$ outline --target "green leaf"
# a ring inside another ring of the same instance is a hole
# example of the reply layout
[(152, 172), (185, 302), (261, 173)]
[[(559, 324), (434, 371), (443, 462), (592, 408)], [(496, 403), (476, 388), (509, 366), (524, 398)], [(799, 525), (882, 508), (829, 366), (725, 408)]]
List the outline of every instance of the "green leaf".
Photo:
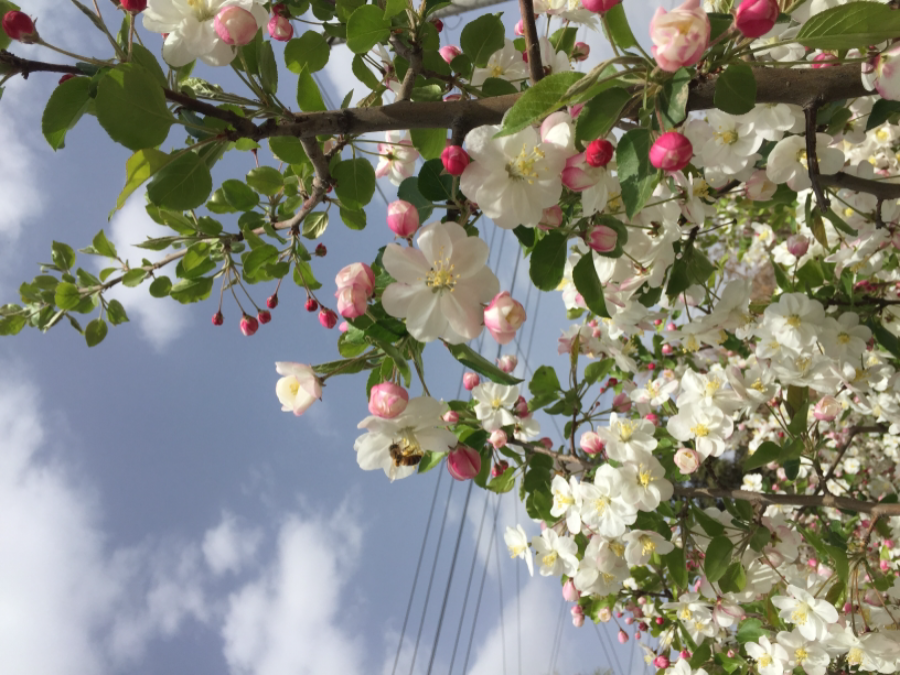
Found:
[(425, 160), (439, 158), (446, 145), (447, 139), (447, 133), (446, 129), (440, 128), (432, 129), (411, 129), (410, 134), (413, 145), (419, 152)]
[(365, 210), (352, 210), (341, 206), (339, 210), (340, 216), (345, 225), (352, 230), (362, 230), (366, 227), (367, 221)]
[(605, 137), (612, 129), (617, 122), (624, 107), (631, 98), (631, 94), (622, 87), (614, 87), (603, 92), (587, 102), (576, 120), (576, 141), (585, 145), (593, 140)]
[(746, 573), (740, 561), (735, 561), (729, 565), (719, 580), (719, 586), (723, 592), (728, 592), (739, 593), (745, 588), (747, 581)]
[(803, 25), (795, 39), (803, 46), (821, 50), (840, 50), (880, 43), (896, 37), (900, 32), (900, 15), (885, 4), (878, 2), (860, 1), (834, 7), (814, 15)]
[(770, 441), (766, 441), (760, 445), (754, 453), (746, 458), (743, 463), (744, 471), (749, 471), (766, 465), (771, 462), (779, 460), (783, 451), (781, 447)]
[(112, 325), (119, 325), (129, 321), (124, 308), (118, 300), (113, 299), (108, 302), (107, 309), (107, 317)]
[(76, 261), (77, 257), (71, 246), (61, 242), (53, 241), (52, 246), (52, 261), (60, 270), (67, 271), (72, 269)]
[(363, 59), (360, 55), (356, 55), (353, 59), (351, 68), (355, 77), (367, 87), (372, 90), (377, 90), (382, 86), (379, 79), (375, 75), (368, 67)]
[(243, 258), (243, 266), (245, 274), (255, 276), (257, 272), (262, 267), (277, 261), (279, 253), (276, 247), (272, 245), (267, 244), (254, 249)]
[(444, 458), (449, 453), (443, 452), (426, 451), (423, 456), (418, 465), (417, 471), (421, 474), (427, 472), (441, 464)]
[(170, 162), (157, 172), (154, 178), (148, 186), (147, 194), (152, 204), (162, 207), (180, 211), (192, 209), (203, 205), (212, 190), (212, 180), (209, 168), (198, 154), (188, 151)]
[(360, 210), (370, 202), (375, 192), (376, 182), (375, 172), (370, 162), (362, 157), (339, 162), (331, 168), (331, 173), (335, 183), (334, 189), (338, 198), (344, 206), (354, 210)]
[(293, 165), (308, 164), (309, 161), (301, 142), (298, 138), (291, 136), (276, 136), (269, 139), (269, 146), (271, 151), (275, 157), (283, 162)]
[(750, 112), (755, 107), (757, 86), (753, 71), (749, 66), (739, 63), (731, 63), (717, 79), (714, 96), (714, 103), (717, 108), (732, 115), (740, 115)]
[(226, 200), (232, 207), (239, 211), (248, 211), (254, 209), (259, 203), (259, 195), (245, 183), (234, 179), (230, 179), (223, 182), (222, 186), (222, 190)]
[(482, 85), (482, 92), (485, 97), (492, 97), (519, 93), (519, 89), (513, 83), (501, 78), (495, 78), (491, 77), (486, 79)]
[(587, 365), (584, 371), (583, 380), (591, 384), (595, 383), (600, 380), (606, 377), (615, 365), (614, 359), (603, 359), (603, 360), (593, 362)]
[(685, 561), (684, 550), (679, 547), (675, 547), (671, 552), (663, 556), (670, 576), (675, 585), (681, 589), (686, 589), (688, 585), (688, 574)]
[(605, 16), (611, 37), (613, 42), (623, 49), (628, 49), (638, 45), (637, 41), (630, 27), (622, 3), (615, 6), (607, 12)]
[(319, 87), (312, 75), (308, 70), (303, 70), (300, 74), (298, 81), (297, 99), (298, 105), (302, 111), (308, 112), (325, 111), (326, 107)]
[(87, 109), (90, 102), (91, 79), (86, 77), (76, 77), (68, 80), (56, 87), (49, 99), (44, 111), (41, 124), (44, 137), (54, 150), (64, 147), (64, 142), (67, 131), (74, 127)]
[(104, 320), (99, 318), (91, 321), (87, 326), (84, 332), (85, 337), (88, 347), (93, 347), (101, 343), (106, 336), (108, 331), (108, 325)]
[(366, 0), (337, 0), (336, 5), (338, 19), (343, 22), (346, 23), (354, 11), (358, 8), (366, 4)]
[(92, 244), (93, 248), (97, 254), (106, 257), (113, 258), (117, 258), (117, 252), (115, 247), (107, 238), (103, 230), (101, 230), (93, 239)]
[(618, 144), (616, 151), (616, 157), (618, 168), (618, 174), (621, 186), (621, 194), (625, 207), (627, 216), (631, 218), (642, 209), (653, 192), (659, 180), (659, 172), (650, 163), (649, 154), (652, 143), (651, 132), (647, 129), (635, 129), (624, 134)]
[(432, 202), (444, 202), (453, 199), (452, 177), (444, 172), (443, 165), (440, 159), (433, 159), (425, 162), (419, 173), (417, 187), (422, 196)]
[(421, 194), (418, 188), (418, 177), (408, 177), (402, 182), (398, 189), (398, 198), (414, 205), (418, 211), (420, 223), (426, 223), (434, 208), (430, 207), (431, 202)]
[(128, 270), (122, 277), (122, 284), (127, 287), (136, 287), (140, 285), (147, 276), (148, 272), (140, 268)]
[(150, 284), (149, 289), (150, 295), (155, 298), (160, 298), (168, 296), (172, 287), (171, 279), (167, 276), (161, 276), (157, 278)]
[(572, 276), (574, 285), (583, 298), (589, 310), (599, 317), (610, 318), (606, 305), (602, 286), (596, 271), (592, 255), (589, 253), (584, 255), (574, 267)]
[(121, 209), (127, 200), (141, 185), (152, 177), (167, 164), (172, 160), (171, 156), (161, 151), (151, 148), (136, 151), (126, 162), (126, 183), (117, 200), (116, 209)]
[(675, 127), (686, 119), (686, 107), (689, 94), (689, 85), (692, 79), (692, 71), (681, 67), (665, 84), (657, 99), (657, 107), (668, 127)]
[(379, 43), (387, 40), (390, 36), (391, 21), (385, 18), (382, 9), (375, 5), (364, 5), (353, 11), (347, 22), (347, 46), (353, 53), (358, 54), (366, 53)]
[(510, 135), (530, 126), (559, 108), (569, 87), (582, 78), (583, 74), (575, 72), (563, 72), (549, 75), (527, 90), (514, 104), (504, 117), (502, 130), (494, 137), (500, 137)]
[(725, 573), (731, 561), (731, 557), (733, 550), (733, 543), (725, 536), (721, 535), (713, 538), (708, 546), (704, 563), (704, 571), (708, 580), (712, 583), (718, 581)]
[(499, 476), (491, 480), (487, 485), (487, 489), (498, 494), (502, 494), (510, 491), (515, 483), (515, 471), (509, 468)]
[(460, 36), (460, 44), (463, 54), (469, 57), (474, 65), (478, 67), (485, 67), (490, 57), (497, 51), (503, 48), (505, 44), (505, 30), (499, 15), (486, 14), (470, 22), (463, 29)]
[(267, 40), (263, 40), (259, 45), (258, 54), (258, 64), (260, 81), (265, 92), (271, 94), (276, 94), (278, 87), (278, 68), (271, 42)]
[(456, 345), (445, 343), (448, 349), (455, 359), (467, 367), (497, 383), (509, 385), (518, 384), (523, 381), (503, 371), (466, 345), (462, 344)]
[(869, 131), (887, 122), (890, 117), (895, 114), (900, 113), (900, 101), (893, 101), (879, 98), (874, 104), (867, 120), (866, 131)]
[(213, 285), (214, 279), (210, 277), (202, 277), (194, 279), (183, 279), (173, 286), (170, 292), (170, 296), (174, 299), (183, 304), (187, 304), (200, 301), (206, 299), (209, 295)]
[(290, 40), (285, 47), (284, 53), (285, 65), (292, 72), (299, 75), (304, 70), (311, 73), (321, 70), (328, 62), (330, 54), (330, 46), (322, 35), (314, 31), (307, 31), (298, 38)]
[(742, 644), (749, 642), (758, 642), (759, 638), (768, 634), (762, 627), (762, 623), (761, 619), (751, 618), (740, 622), (736, 635), (737, 641)]
[(535, 372), (529, 385), (529, 389), (532, 394), (536, 396), (543, 394), (558, 392), (561, 388), (557, 375), (553, 367), (544, 365), (538, 368)]
[(154, 77), (160, 87), (167, 87), (168, 83), (164, 72), (159, 62), (152, 52), (140, 44), (135, 40), (132, 45), (132, 52), (131, 61), (141, 66)]
[(389, 19), (405, 10), (408, 5), (407, 0), (385, 0), (384, 18)]
[(62, 310), (70, 310), (75, 308), (81, 301), (82, 297), (78, 287), (74, 284), (66, 282), (60, 282), (57, 286), (55, 290), (54, 300), (57, 307)]
[(533, 282), (538, 289), (546, 291), (555, 291), (563, 277), (568, 251), (567, 239), (566, 235), (557, 231), (552, 231), (537, 242), (531, 256), (529, 273)]
[(302, 235), (309, 239), (315, 239), (321, 236), (326, 229), (329, 223), (329, 218), (326, 212), (314, 212), (307, 215), (303, 223)]
[(165, 96), (155, 77), (143, 67), (133, 63), (126, 63), (117, 66), (107, 72), (98, 85), (95, 104), (98, 121), (113, 140), (133, 150), (155, 147), (161, 144), (166, 138), (174, 119), (166, 106)]
[(273, 196), (283, 189), (284, 179), (281, 173), (275, 168), (268, 166), (260, 166), (249, 171), (246, 177), (247, 183), (252, 189), (260, 193), (269, 196)]

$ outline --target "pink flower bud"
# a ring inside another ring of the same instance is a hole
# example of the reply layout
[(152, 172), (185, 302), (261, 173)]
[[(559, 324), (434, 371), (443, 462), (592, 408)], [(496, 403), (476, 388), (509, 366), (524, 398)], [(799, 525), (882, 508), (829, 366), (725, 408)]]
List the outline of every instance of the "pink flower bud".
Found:
[(562, 589), (562, 594), (565, 601), (570, 602), (576, 602), (580, 597), (580, 593), (577, 589), (572, 579), (567, 580)]
[(147, 0), (120, 0), (120, 4), (126, 11), (134, 13), (139, 13), (145, 10), (147, 6)]
[(664, 625), (665, 621), (664, 617), (659, 616), (654, 619), (656, 625), (660, 626)]
[(285, 42), (289, 41), (294, 36), (294, 29), (290, 21), (286, 18), (277, 14), (272, 16), (267, 25), (267, 27), (270, 37), (275, 40)]
[[(318, 257), (325, 257), (327, 254), (327, 249), (324, 244), (319, 243), (314, 251), (314, 255)], [(329, 192), (333, 188), (329, 185)]]
[[(652, 413), (648, 413), (648, 414), (644, 416), (644, 419), (650, 422), (655, 426), (660, 426), (660, 420), (658, 416)], [(644, 599), (643, 595), (641, 599)]]
[[(894, 100), (900, 100), (900, 68), (898, 68), (898, 56), (900, 56), (900, 43), (896, 43), (876, 57), (874, 64), (874, 85), (879, 94), (885, 99)], [(6, 28), (6, 21), (4, 17), (4, 28)]]
[(777, 0), (742, 0), (735, 16), (734, 27), (746, 37), (751, 38), (758, 38), (771, 30), (777, 21), (780, 11)]
[(267, 298), (266, 303), (267, 308), (274, 309), (278, 306), (279, 300), (277, 293)]
[(664, 655), (659, 655), (653, 660), (653, 664), (657, 669), (668, 668), (670, 664), (669, 659)]
[(491, 470), (491, 474), (492, 478), (497, 478), (504, 474), (507, 469), (509, 465), (506, 460), (501, 460), (493, 465)]
[(457, 176), (461, 175), (470, 162), (470, 157), (462, 147), (457, 145), (448, 145), (443, 151), (441, 155), (442, 163), (447, 173), (453, 176)]
[(512, 372), (516, 367), (518, 363), (516, 356), (512, 355), (503, 355), (498, 361), (498, 366), (503, 372), (508, 373)]
[(584, 107), (585, 103), (578, 103), (568, 107), (568, 111), (570, 115), (573, 120), (577, 119)]
[(404, 238), (412, 236), (417, 230), (420, 223), (418, 211), (414, 205), (404, 200), (396, 200), (388, 205), (387, 214), (387, 223), (390, 229), (397, 235)]
[(450, 410), (442, 415), (442, 420), (448, 424), (456, 424), (459, 420), (459, 416), (456, 411)]
[(880, 568), (883, 572), (887, 572), (889, 568), (889, 561), (885, 559), (881, 559), (879, 563)]
[(343, 321), (338, 325), (338, 329), (340, 333), (346, 333), (349, 329), (349, 325), (347, 321)]
[(515, 336), (516, 332), (522, 325), (527, 318), (524, 308), (521, 303), (513, 299), (508, 291), (503, 291), (496, 295), (484, 311), (484, 324), (494, 339), (501, 345), (508, 344)]
[(212, 324), (215, 326), (219, 326), (223, 325), (224, 321), (224, 317), (221, 311), (217, 311), (212, 318)]
[(319, 306), (316, 300), (309, 296), (305, 304), (305, 309), (309, 312), (313, 312), (317, 310)]
[(585, 243), (592, 249), (600, 253), (604, 253), (612, 251), (616, 249), (618, 238), (618, 231), (605, 225), (594, 225), (587, 234), (585, 238)]
[(769, 201), (774, 195), (778, 185), (768, 179), (767, 174), (765, 170), (756, 170), (745, 183), (746, 197), (752, 201)]
[(618, 633), (617, 638), (620, 644), (624, 644), (628, 642), (629, 638), (629, 637), (625, 631), (620, 629)]
[(583, 608), (579, 605), (575, 605), (570, 609), (571, 617), (572, 615), (573, 624), (577, 629), (583, 626), (585, 618)]
[(374, 274), (369, 266), (364, 263), (354, 263), (345, 267), (336, 275), (335, 280), (338, 290), (347, 287), (356, 287), (363, 291), (366, 297), (371, 297), (374, 292), (374, 285), (375, 279)]
[(597, 139), (589, 143), (585, 151), (585, 160), (587, 164), (593, 167), (605, 167), (611, 160), (614, 154), (614, 148), (611, 142), (605, 139)]
[(240, 46), (245, 45), (253, 40), (258, 29), (256, 20), (252, 13), (240, 7), (234, 6), (229, 6), (220, 10), (215, 18), (214, 27), (220, 39), (227, 44)]
[(672, 354), (674, 350), (672, 346), (667, 343), (662, 345), (661, 350), (662, 354), (667, 356)]
[(454, 479), (462, 481), (471, 479), (478, 475), (481, 469), (481, 456), (477, 451), (470, 447), (459, 445), (447, 455), (447, 467), (449, 472)]
[[(595, 185), (597, 181), (583, 169), (584, 153), (581, 153), (568, 159), (565, 167), (561, 173), (561, 180), (564, 186), (569, 189), (576, 192), (581, 192)], [(582, 163), (582, 167), (577, 165)]]
[(810, 244), (809, 240), (805, 235), (795, 234), (788, 238), (787, 243), (787, 248), (790, 253), (797, 258), (799, 258), (806, 254)]
[(455, 58), (461, 55), (461, 51), (460, 48), (454, 45), (446, 45), (448, 46), (441, 47), (438, 51), (443, 60), (448, 64), (452, 63)]
[(240, 331), (246, 336), (251, 336), (255, 334), (259, 327), (259, 323), (257, 319), (251, 316), (244, 314), (240, 323)]
[(542, 437), (538, 442), (542, 445), (549, 450), (553, 448), (553, 440), (548, 437)]
[(619, 413), (625, 413), (630, 411), (632, 406), (632, 402), (629, 396), (624, 391), (615, 396), (612, 405), (613, 410)]
[(513, 410), (516, 416), (523, 418), (528, 416), (530, 413), (527, 402), (525, 398), (520, 395), (513, 407)]
[(339, 287), (335, 294), (337, 301), (337, 309), (341, 316), (348, 319), (353, 319), (365, 314), (367, 307), (367, 297), (364, 289), (357, 286), (346, 286)]
[(634, 621), (634, 618), (629, 616), (624, 619), (624, 623), (628, 626), (632, 625)]
[(701, 462), (701, 458), (699, 454), (696, 450), (682, 446), (676, 453), (674, 458), (674, 462), (679, 469), (684, 474), (688, 474), (692, 473), (698, 469)]
[(328, 329), (334, 328), (337, 323), (337, 316), (331, 309), (323, 308), (319, 313), (318, 317), (321, 325)]
[(66, 73), (59, 78), (58, 84), (61, 84), (67, 81), (76, 77), (76, 75), (72, 73)]
[(812, 68), (817, 69), (831, 67), (838, 65), (837, 56), (828, 52), (824, 52), (817, 55), (813, 58), (813, 63)]
[(5, 33), (13, 40), (20, 41), (27, 44), (33, 43), (38, 36), (33, 20), (26, 14), (20, 11), (9, 11), (3, 16), (2, 23), (2, 27)]
[(514, 30), (514, 34), (518, 36), (524, 36), (525, 32), (524, 27), (524, 23), (521, 18), (515, 25)]
[(539, 228), (546, 231), (557, 228), (562, 224), (563, 216), (561, 208), (557, 205), (553, 205), (543, 210), (543, 214), (541, 220), (538, 224)]
[(682, 133), (671, 131), (663, 134), (655, 141), (650, 151), (650, 162), (654, 167), (668, 171), (679, 171), (689, 164), (693, 155), (693, 149), (691, 143)]
[(506, 433), (501, 429), (495, 429), (491, 434), (489, 440), (492, 446), (496, 449), (506, 446), (508, 441), (508, 437)]
[(605, 447), (605, 443), (601, 437), (596, 433), (592, 431), (587, 431), (582, 434), (579, 443), (582, 450), (589, 455), (593, 455), (602, 453)]
[(266, 324), (270, 322), (272, 317), (271, 318), (271, 313), (267, 310), (259, 310), (257, 317), (260, 324)]
[(463, 385), (466, 390), (470, 391), (480, 384), (480, 377), (476, 373), (466, 372), (463, 376)]
[(839, 401), (833, 397), (829, 396), (825, 396), (818, 401), (814, 407), (813, 414), (817, 420), (825, 422), (831, 422), (842, 412), (842, 407)]
[(582, 0), (583, 7), (588, 10), (595, 13), (606, 12), (622, 2), (622, 0)]
[(434, 25), (438, 33), (442, 32), (444, 26), (443, 22), (439, 19), (435, 19), (430, 22)]
[(691, 657), (691, 652), (687, 650), (682, 650), (679, 654), (680, 659), (690, 659)]
[(659, 67), (666, 72), (675, 72), (680, 68), (694, 65), (700, 60), (710, 41), (710, 22), (706, 13), (701, 9), (699, 0), (686, 0), (683, 4), (669, 12), (659, 7), (650, 22), (650, 37), (654, 44), (651, 51)]
[(590, 51), (590, 46), (583, 42), (576, 42), (573, 50), (571, 58), (576, 61), (585, 61), (589, 57)]
[(407, 406), (409, 398), (407, 391), (403, 387), (391, 382), (385, 382), (371, 387), (368, 409), (371, 414), (386, 419), (391, 419), (403, 413)]

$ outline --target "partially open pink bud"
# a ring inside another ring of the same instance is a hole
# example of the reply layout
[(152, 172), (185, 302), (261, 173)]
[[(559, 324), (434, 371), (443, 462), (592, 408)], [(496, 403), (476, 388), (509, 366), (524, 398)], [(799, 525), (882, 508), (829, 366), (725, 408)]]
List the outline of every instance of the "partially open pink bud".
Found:
[(220, 10), (216, 16), (214, 26), (216, 32), (221, 40), (227, 44), (240, 46), (245, 45), (253, 40), (258, 29), (256, 20), (252, 13), (240, 7), (234, 6), (229, 6)]
[(387, 223), (390, 229), (397, 235), (404, 238), (412, 236), (418, 229), (420, 222), (418, 211), (414, 205), (404, 200), (397, 200), (388, 204), (387, 213)]
[(817, 420), (825, 422), (831, 422), (842, 412), (842, 406), (838, 400), (831, 396), (825, 396), (818, 401), (814, 407), (813, 414)]
[(553, 442), (551, 438), (547, 437), (542, 437), (538, 442), (546, 448), (544, 449), (551, 450), (553, 447)]
[(34, 22), (28, 15), (20, 11), (13, 10), (4, 14), (2, 21), (2, 27), (5, 33), (13, 40), (20, 41), (27, 44), (33, 43), (38, 37)]
[(606, 12), (622, 2), (622, 0), (582, 0), (583, 7), (588, 10), (595, 13)]
[(348, 322), (347, 321), (343, 321), (338, 325), (338, 329), (340, 333), (345, 333), (349, 330), (350, 326)]
[(664, 655), (658, 655), (653, 661), (653, 666), (659, 669), (668, 668), (670, 664), (668, 657)]
[(614, 411), (621, 413), (629, 412), (632, 406), (632, 402), (629, 396), (624, 391), (615, 396), (612, 405)]
[(524, 308), (521, 303), (513, 299), (508, 291), (503, 291), (496, 295), (484, 311), (484, 324), (494, 339), (501, 345), (507, 344), (514, 338), (517, 331), (523, 324), (527, 317)]
[(120, 4), (126, 11), (134, 13), (139, 13), (145, 10), (147, 6), (147, 0), (120, 0)]
[(813, 59), (812, 68), (817, 69), (831, 67), (839, 65), (838, 58), (835, 54), (824, 52), (816, 55)]
[(569, 612), (571, 612), (573, 625), (577, 628), (583, 627), (585, 620), (584, 613), (582, 607), (579, 605), (574, 605)]
[(328, 329), (334, 328), (337, 323), (337, 316), (331, 309), (323, 308), (319, 313), (318, 317), (321, 325)]
[(452, 477), (457, 480), (469, 480), (477, 476), (481, 469), (481, 456), (475, 449), (465, 446), (460, 445), (448, 454), (447, 461), (447, 468)]
[(787, 243), (787, 248), (790, 253), (798, 259), (807, 253), (810, 243), (809, 239), (805, 235), (795, 234), (788, 238)]
[(289, 41), (294, 36), (294, 29), (289, 19), (275, 13), (268, 22), (267, 27), (270, 37), (275, 40), (285, 42)]
[(521, 18), (515, 25), (514, 30), (515, 35), (520, 36), (524, 36), (525, 33), (524, 28), (524, 23)]
[(364, 263), (353, 263), (341, 269), (334, 279), (338, 289), (353, 286), (362, 290), (367, 298), (372, 296), (374, 289), (375, 277), (370, 267)]
[(601, 437), (595, 432), (591, 431), (587, 431), (582, 434), (580, 440), (580, 448), (586, 453), (590, 455), (600, 454), (605, 449), (605, 443)]
[(441, 161), (447, 173), (454, 176), (461, 175), (470, 162), (470, 157), (462, 147), (458, 145), (448, 145), (443, 151), (441, 155)]
[(629, 641), (629, 637), (627, 633), (623, 630), (619, 629), (621, 630), (618, 633), (617, 638), (620, 644), (624, 644), (628, 642)]
[(506, 446), (508, 441), (508, 437), (506, 433), (501, 429), (495, 429), (491, 434), (489, 440), (494, 449), (498, 449)]
[(520, 395), (517, 400), (513, 407), (513, 411), (515, 415), (522, 418), (527, 417), (530, 413), (526, 399)]
[(777, 0), (743, 0), (735, 13), (734, 27), (746, 37), (751, 38), (758, 38), (771, 30), (777, 21), (780, 11)]
[(466, 390), (470, 391), (480, 384), (480, 378), (478, 374), (470, 372), (466, 372), (463, 376), (463, 385)]
[(442, 420), (448, 424), (456, 424), (459, 420), (459, 415), (456, 411), (450, 410), (442, 415)]
[(219, 326), (223, 325), (224, 321), (224, 317), (221, 311), (217, 311), (212, 318), (212, 324), (215, 326)]
[(774, 195), (777, 189), (777, 185), (768, 179), (767, 174), (765, 170), (756, 170), (745, 183), (746, 197), (752, 201), (769, 201)]
[(409, 398), (407, 391), (403, 387), (391, 382), (385, 382), (371, 387), (368, 409), (371, 414), (386, 419), (391, 419), (403, 413), (407, 406)]
[(598, 612), (598, 618), (600, 621), (605, 623), (610, 621), (612, 617), (612, 611), (607, 607), (602, 607)]
[(661, 346), (661, 351), (663, 355), (671, 355), (674, 351), (674, 349), (670, 344), (666, 343)]
[(583, 42), (576, 42), (573, 49), (571, 57), (574, 61), (583, 61), (588, 58), (591, 50), (589, 45)]
[(512, 372), (516, 367), (518, 363), (517, 357), (514, 355), (503, 355), (498, 361), (498, 366), (503, 372), (508, 373)]
[(272, 318), (271, 313), (267, 310), (259, 310), (257, 317), (260, 324), (266, 324), (270, 322)]
[[(900, 100), (900, 64), (898, 60), (900, 56), (900, 42), (895, 44), (877, 56), (874, 63), (874, 79), (873, 83), (877, 91), (883, 98), (891, 100)], [(6, 28), (6, 19), (4, 19), (4, 28)]]
[(313, 312), (317, 310), (319, 306), (316, 300), (309, 296), (305, 304), (305, 309), (309, 312)]
[(562, 224), (563, 216), (562, 210), (557, 204), (544, 209), (541, 220), (538, 224), (539, 228), (546, 231), (557, 228)]
[(346, 286), (339, 287), (335, 294), (337, 301), (337, 309), (341, 316), (348, 319), (358, 318), (366, 313), (367, 305), (367, 297), (364, 289), (357, 286)]
[(676, 72), (679, 68), (695, 65), (701, 58), (709, 44), (711, 28), (709, 18), (700, 6), (700, 0), (687, 0), (681, 5), (667, 13), (662, 7), (658, 8), (650, 23), (650, 37), (654, 44), (651, 51), (659, 67), (666, 72)]
[(611, 160), (614, 154), (614, 147), (611, 142), (605, 139), (597, 139), (589, 143), (585, 151), (585, 160), (587, 164), (593, 167), (605, 167)]
[(448, 64), (452, 63), (455, 58), (461, 55), (461, 51), (460, 48), (454, 45), (446, 45), (448, 46), (441, 47), (438, 51), (443, 60)]
[(268, 309), (274, 309), (278, 306), (279, 300), (277, 293), (268, 297), (266, 301), (266, 305)]
[(585, 238), (585, 243), (592, 249), (598, 252), (603, 253), (612, 251), (617, 247), (618, 235), (617, 231), (605, 225), (595, 225), (587, 234)]
[(246, 336), (251, 336), (255, 334), (260, 326), (258, 320), (254, 317), (244, 314), (240, 323), (240, 331)]
[(570, 602), (576, 602), (580, 597), (580, 593), (576, 588), (573, 579), (567, 580), (562, 589), (562, 594), (565, 601)]
[(663, 134), (656, 140), (651, 148), (649, 156), (651, 164), (655, 167), (667, 171), (679, 171), (689, 164), (693, 155), (693, 149), (691, 143), (682, 133), (671, 131)]
[[(650, 422), (655, 426), (660, 426), (660, 420), (658, 416), (653, 413), (649, 413), (644, 416), (644, 419)], [(642, 597), (641, 599), (643, 599), (643, 595)]]
[(684, 474), (691, 474), (699, 468), (701, 462), (701, 458), (698, 452), (692, 448), (682, 447), (675, 453), (674, 462), (679, 469)]
[(686, 650), (682, 650), (679, 654), (680, 659), (690, 659), (692, 655), (690, 651)]

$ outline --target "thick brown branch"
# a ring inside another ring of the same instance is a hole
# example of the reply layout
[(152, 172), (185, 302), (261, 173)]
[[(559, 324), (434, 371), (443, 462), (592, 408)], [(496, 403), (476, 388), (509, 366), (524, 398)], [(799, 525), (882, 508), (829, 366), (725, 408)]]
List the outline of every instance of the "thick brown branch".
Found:
[(416, 45), (410, 47), (406, 47), (397, 36), (391, 36), (391, 42), (397, 54), (401, 56), (408, 61), (409, 65), (397, 96), (397, 102), (406, 101), (410, 99), (415, 83), (416, 79), (422, 68), (422, 55), (421, 48)]
[(22, 58), (15, 55), (5, 50), (0, 50), (0, 64), (7, 66), (14, 72), (22, 75), (23, 78), (27, 79), (31, 72), (48, 72), (79, 75), (85, 75), (77, 66), (40, 62)]
[(900, 199), (900, 184), (883, 181), (860, 178), (844, 173), (839, 173), (832, 175), (821, 175), (818, 180), (823, 186), (842, 188), (857, 192), (872, 194), (882, 200)]
[(819, 179), (821, 175), (817, 155), (817, 136), (816, 123), (820, 100), (816, 99), (804, 109), (805, 121), (805, 136), (807, 167), (812, 189), (816, 196), (818, 206), (824, 213), (830, 209), (830, 201), (824, 191)]
[(710, 498), (722, 498), (735, 499), (765, 506), (772, 505), (818, 507), (829, 507), (857, 513), (868, 513), (876, 517), (900, 515), (900, 503), (883, 503), (862, 501), (830, 495), (789, 495), (761, 493), (735, 489), (736, 490), (695, 487), (685, 487), (675, 486), (674, 491), (675, 496), (691, 498), (705, 497)]
[(533, 4), (532, 0), (519, 0), (519, 5), (524, 31), (524, 35), (526, 43), (526, 53), (529, 67), (531, 83), (533, 85), (537, 83), (544, 75), (543, 66), (541, 59), (539, 38), (535, 22), (535, 18)]
[(228, 122), (240, 133), (253, 136), (257, 128), (250, 120), (242, 117), (231, 111), (221, 109), (216, 106), (168, 89), (163, 89), (166, 99), (202, 115)]

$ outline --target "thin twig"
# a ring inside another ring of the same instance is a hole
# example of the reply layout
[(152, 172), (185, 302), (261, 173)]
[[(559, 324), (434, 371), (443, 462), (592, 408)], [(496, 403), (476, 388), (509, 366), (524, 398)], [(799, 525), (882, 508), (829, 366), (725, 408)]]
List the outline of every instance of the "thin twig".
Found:
[(529, 68), (531, 82), (532, 86), (542, 79), (544, 74), (543, 66), (541, 61), (540, 44), (534, 17), (534, 9), (532, 0), (519, 0), (519, 7), (524, 29), (524, 35), (526, 43), (526, 52)]
[(823, 213), (827, 213), (830, 208), (830, 201), (820, 183), (820, 171), (817, 154), (817, 137), (816, 124), (817, 114), (820, 103), (817, 99), (804, 109), (806, 124), (806, 148), (808, 175), (819, 206)]

